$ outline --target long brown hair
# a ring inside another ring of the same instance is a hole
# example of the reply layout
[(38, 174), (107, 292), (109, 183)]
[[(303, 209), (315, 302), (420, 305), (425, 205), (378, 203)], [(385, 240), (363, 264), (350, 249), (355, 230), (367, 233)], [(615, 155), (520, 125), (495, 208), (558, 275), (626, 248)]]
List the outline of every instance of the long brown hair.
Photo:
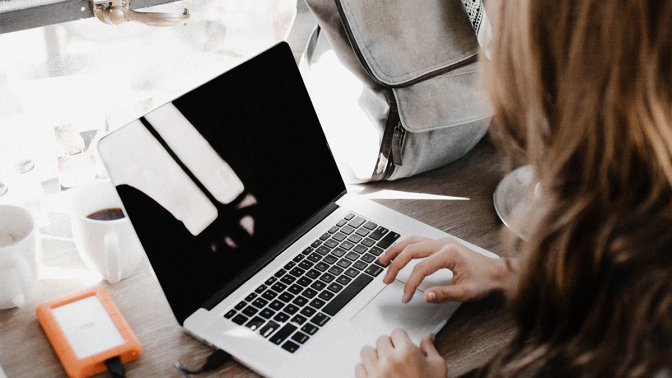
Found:
[(523, 221), (527, 231), (527, 240), (508, 244), (508, 248), (516, 248), (521, 258), (518, 279), (509, 292), (511, 307), (520, 330), (509, 346), (489, 365), (491, 376), (566, 376), (645, 377), (672, 366), (672, 0), (498, 0), (489, 12), (493, 20), (492, 61), (484, 67), (490, 95), (497, 114), (492, 131), (507, 156), (525, 156), (541, 186), (541, 199)]

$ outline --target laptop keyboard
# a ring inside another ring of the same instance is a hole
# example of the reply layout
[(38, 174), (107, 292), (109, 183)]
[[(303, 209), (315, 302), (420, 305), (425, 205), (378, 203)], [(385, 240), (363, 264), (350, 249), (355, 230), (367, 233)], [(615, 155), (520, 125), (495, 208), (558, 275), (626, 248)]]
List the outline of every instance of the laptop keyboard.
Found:
[(391, 231), (354, 213), (350, 213), (305, 249), (232, 308), (223, 317), (257, 332), (272, 343), (280, 346), (290, 353), (294, 353), (324, 326), (386, 267), (377, 261), (378, 256), (399, 238), (399, 234)]

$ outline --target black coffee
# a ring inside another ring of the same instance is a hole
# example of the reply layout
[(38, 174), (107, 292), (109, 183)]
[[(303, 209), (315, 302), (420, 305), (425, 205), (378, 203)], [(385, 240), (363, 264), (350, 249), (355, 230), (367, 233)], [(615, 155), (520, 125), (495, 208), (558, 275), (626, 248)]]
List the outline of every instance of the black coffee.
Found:
[(118, 208), (109, 208), (107, 209), (100, 210), (88, 215), (87, 218), (96, 220), (100, 220), (104, 221), (120, 219), (125, 217), (124, 213), (123, 213), (122, 209)]

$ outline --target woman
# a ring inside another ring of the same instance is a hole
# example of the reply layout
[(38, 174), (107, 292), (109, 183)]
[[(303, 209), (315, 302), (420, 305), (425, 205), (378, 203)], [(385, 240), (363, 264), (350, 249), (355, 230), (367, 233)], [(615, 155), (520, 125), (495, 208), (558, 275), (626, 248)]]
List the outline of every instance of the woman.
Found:
[[(631, 377), (672, 376), (672, 0), (505, 0), (489, 13), (494, 19), (492, 60), (485, 68), (489, 91), (498, 119), (492, 131), (509, 158), (524, 156), (534, 169), (536, 179), (540, 182), (541, 199), (526, 219), (527, 241), (521, 241), (508, 234), (506, 251), (517, 250), (520, 259), (487, 260), (450, 239), (433, 241), (413, 237), (390, 249), (380, 260), (386, 263), (396, 256), (384, 280), (389, 283), (410, 259), (428, 257), (414, 269), (405, 291), (409, 296), (426, 275), (443, 268), (454, 270), (454, 285), (428, 289), (423, 300), (432, 302), (477, 300), (496, 290), (505, 290), (519, 330), (511, 343), (476, 375), (498, 377), (592, 376), (597, 377)], [(362, 363), (355, 368), (358, 377), (405, 376), (446, 377), (446, 365), (434, 348), (429, 334), (418, 347), (412, 345), (403, 331), (396, 331), (389, 337), (380, 338), (375, 347), (361, 349)]]

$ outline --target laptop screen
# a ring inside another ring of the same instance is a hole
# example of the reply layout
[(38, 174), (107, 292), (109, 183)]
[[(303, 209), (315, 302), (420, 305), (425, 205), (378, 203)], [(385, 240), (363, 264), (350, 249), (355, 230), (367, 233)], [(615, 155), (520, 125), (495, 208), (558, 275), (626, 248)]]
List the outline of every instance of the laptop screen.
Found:
[(290, 50), (285, 43), (281, 43), (107, 136), (99, 144), (99, 152), (173, 311), (180, 323), (222, 288), (236, 281), (245, 269), (268, 258), (269, 250), (346, 190)]

